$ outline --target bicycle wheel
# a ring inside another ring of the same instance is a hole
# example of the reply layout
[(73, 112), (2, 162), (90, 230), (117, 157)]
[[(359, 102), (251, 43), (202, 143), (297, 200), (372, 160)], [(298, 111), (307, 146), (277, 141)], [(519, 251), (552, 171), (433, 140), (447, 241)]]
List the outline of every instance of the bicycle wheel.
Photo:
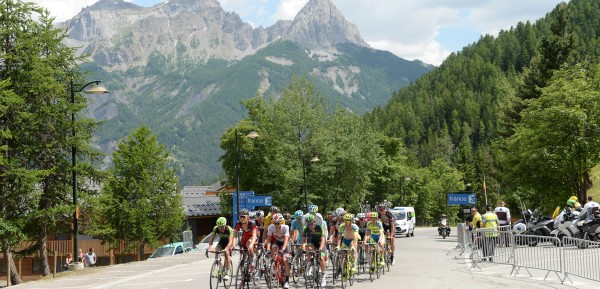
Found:
[(371, 281), (372, 282), (373, 282), (376, 268), (376, 257), (373, 250), (369, 254), (369, 277)]
[(381, 272), (380, 259), (380, 254), (381, 253), (377, 252), (375, 254), (375, 271), (377, 279), (381, 278), (380, 277)]
[[(349, 259), (349, 263), (348, 280), (351, 287), (353, 284), (355, 274), (352, 270), (353, 265), (354, 267), (354, 262), (355, 262), (354, 258), (350, 255)], [(358, 273), (358, 270), (357, 271)]]
[(290, 261), (290, 274), (292, 278), (292, 282), (295, 284), (297, 284), (300, 278), (299, 275), (299, 259), (297, 255), (295, 255)]
[(386, 243), (386, 250), (385, 259), (386, 267), (387, 271), (389, 271), (392, 264), (391, 253), (391, 243), (390, 245), (391, 239), (387, 239), (389, 240)]
[[(321, 276), (321, 272), (320, 261), (316, 261), (313, 265), (314, 270), (313, 271), (313, 277), (314, 287), (316, 287), (318, 289), (322, 288), (321, 287), (321, 279), (320, 281)], [(324, 274), (321, 278), (325, 278)]]
[(213, 289), (217, 289), (221, 278), (221, 269), (219, 265), (218, 261), (215, 261), (211, 267), (210, 274), (210, 288)]
[[(234, 279), (230, 276), (229, 280), (225, 280), (224, 278), (220, 278), (221, 281), (222, 279), (223, 286), (224, 288), (229, 289), (231, 286), (233, 280)], [(230, 271), (232, 271), (234, 267), (233, 266), (232, 262), (230, 259), (229, 264)], [(221, 268), (224, 270), (225, 270), (226, 267)], [(224, 273), (223, 274), (224, 276)]]
[(315, 269), (313, 264), (312, 262), (308, 262), (306, 265), (306, 268), (304, 274), (305, 279), (305, 283), (306, 289), (312, 288), (313, 287), (315, 282), (314, 273)]

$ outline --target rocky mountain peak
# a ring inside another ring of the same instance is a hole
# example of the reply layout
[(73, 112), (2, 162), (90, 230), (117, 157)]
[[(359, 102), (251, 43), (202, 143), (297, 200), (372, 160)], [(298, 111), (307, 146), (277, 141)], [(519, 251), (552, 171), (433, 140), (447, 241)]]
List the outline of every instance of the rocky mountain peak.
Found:
[(124, 0), (100, 0), (87, 8), (89, 12), (90, 11), (107, 10), (128, 9), (130, 9), (143, 8), (141, 7), (129, 2), (125, 2)]
[(295, 17), (286, 36), (293, 41), (307, 48), (315, 48), (332, 47), (337, 44), (349, 42), (355, 44), (363, 46), (369, 46), (362, 38), (358, 29), (354, 24), (350, 23), (330, 0), (310, 0)]

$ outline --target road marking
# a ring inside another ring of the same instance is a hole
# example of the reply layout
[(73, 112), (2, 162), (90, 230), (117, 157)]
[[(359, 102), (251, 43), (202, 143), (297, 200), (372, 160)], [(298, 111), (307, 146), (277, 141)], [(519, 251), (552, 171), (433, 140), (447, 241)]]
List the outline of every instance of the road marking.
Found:
[(193, 279), (186, 279), (184, 280), (177, 280), (169, 281), (151, 282), (136, 283), (120, 284), (120, 286), (135, 286), (151, 284), (155, 284), (170, 283), (189, 282), (195, 280)]
[(121, 284), (128, 281), (137, 279), (153, 274), (165, 271), (167, 271), (175, 269), (186, 266), (189, 266), (189, 264), (181, 264), (179, 265), (178, 265), (157, 270), (152, 270), (148, 272), (134, 276), (127, 277), (120, 280), (119, 280), (105, 284), (99, 286), (91, 287), (93, 289), (111, 288), (115, 285)]

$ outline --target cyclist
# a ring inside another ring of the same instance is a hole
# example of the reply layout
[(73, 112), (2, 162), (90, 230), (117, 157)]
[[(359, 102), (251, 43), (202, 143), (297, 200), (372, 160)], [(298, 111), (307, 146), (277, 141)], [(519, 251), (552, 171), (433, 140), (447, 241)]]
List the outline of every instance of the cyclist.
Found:
[(257, 228), (257, 242), (260, 244), (262, 244), (264, 237), (263, 239), (264, 231), (264, 211), (260, 210), (256, 210), (258, 211), (255, 211), (255, 224)]
[(393, 266), (395, 263), (394, 255), (395, 247), (395, 220), (393, 214), (389, 210), (387, 203), (383, 203), (378, 205), (379, 217), (383, 226), (386, 238), (389, 238), (391, 242), (390, 252)]
[(367, 230), (367, 225), (366, 214), (364, 213), (358, 213), (357, 216), (357, 223), (356, 223), (359, 228), (359, 234), (361, 238), (361, 240), (364, 240), (365, 238), (365, 234)]
[(317, 225), (317, 221), (315, 215), (308, 215), (305, 219), (307, 225), (304, 229), (302, 241), (302, 250), (305, 251), (307, 246), (313, 247), (310, 249), (320, 252), (320, 257), (319, 262), (321, 269), (320, 275), (321, 287), (323, 287), (327, 284), (324, 276), (326, 268), (327, 249), (325, 248), (326, 240), (324, 232), (326, 231), (320, 226), (322, 225)]
[(240, 209), (239, 216), (240, 222), (237, 223), (234, 230), (237, 238), (241, 232), (242, 237), (239, 246), (248, 250), (251, 258), (254, 258), (254, 244), (256, 240), (257, 231), (256, 226), (253, 222), (249, 222), (249, 211), (246, 209)]
[(284, 283), (283, 288), (289, 288), (289, 276), (290, 268), (288, 259), (290, 255), (289, 245), (288, 247), (290, 237), (288, 225), (283, 225), (283, 215), (280, 213), (275, 213), (272, 217), (272, 224), (270, 224), (267, 230), (267, 240), (266, 242), (267, 250), (270, 251), (275, 255), (277, 254), (279, 250), (283, 250), (283, 258), (285, 271), (284, 273), (285, 279)]
[(221, 217), (216, 220), (216, 225), (213, 229), (209, 243), (210, 252), (214, 252), (214, 249), (212, 249), (212, 244), (216, 235), (220, 237), (219, 241), (217, 245), (217, 251), (225, 251), (226, 263), (225, 262), (226, 273), (223, 279), (226, 280), (230, 279), (229, 273), (231, 269), (230, 266), (230, 250), (234, 245), (233, 231), (231, 227), (227, 225), (227, 221), (225, 217)]
[[(363, 244), (372, 243), (377, 243), (379, 246), (381, 253), (382, 251), (381, 257), (385, 252), (384, 239), (380, 238), (383, 227), (382, 223), (378, 220), (379, 214), (376, 212), (370, 212), (370, 220), (367, 225), (367, 230)], [(380, 266), (384, 266), (385, 264), (382, 258), (380, 261)]]
[(329, 242), (333, 244), (338, 243), (337, 240), (339, 227), (343, 222), (342, 223), (342, 218), (345, 212), (345, 210), (344, 209), (340, 207), (335, 210), (332, 220), (329, 225)]
[(358, 233), (359, 229), (357, 225), (352, 223), (353, 217), (351, 214), (344, 214), (343, 218), (343, 222), (340, 226), (338, 230), (337, 247), (342, 249), (346, 248), (350, 249), (353, 258), (352, 267), (352, 273), (356, 273), (356, 264), (357, 260), (356, 255), (357, 249), (357, 245), (359, 237)]
[[(270, 209), (270, 213), (265, 217), (264, 222), (264, 228), (266, 228), (268, 230), (269, 225), (271, 224), (272, 218), (274, 214), (280, 213), (280, 209), (278, 207), (274, 206), (273, 205)], [(267, 241), (266, 240), (267, 235), (263, 234), (263, 240), (262, 238), (263, 244)], [(282, 222), (283, 226), (285, 223), (285, 222), (283, 219)]]
[(304, 214), (305, 213), (301, 210), (297, 210), (294, 214), (294, 219), (291, 223), (291, 227), (290, 228), (292, 236), (292, 243), (298, 245), (302, 245), (303, 228), (304, 230), (303, 225), (302, 218)]

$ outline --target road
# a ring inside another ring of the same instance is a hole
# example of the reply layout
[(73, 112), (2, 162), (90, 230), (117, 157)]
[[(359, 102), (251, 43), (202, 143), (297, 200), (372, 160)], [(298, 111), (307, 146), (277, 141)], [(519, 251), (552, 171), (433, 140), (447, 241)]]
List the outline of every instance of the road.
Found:
[[(407, 286), (413, 288), (564, 288), (600, 288), (600, 283), (575, 277), (570, 277), (572, 284), (567, 280), (563, 286), (556, 276), (551, 275), (544, 281), (545, 271), (530, 270), (532, 278), (525, 271), (515, 277), (510, 275), (512, 267), (508, 265), (490, 264), (486, 267), (470, 269), (472, 264), (455, 250), (457, 240), (455, 236), (444, 239), (438, 236), (436, 228), (416, 228), (414, 237), (409, 238), (403, 237), (396, 239), (396, 265), (378, 280), (371, 282), (365, 274), (359, 275), (353, 289), (373, 288), (374, 285), (380, 288), (395, 288)], [(91, 289), (114, 288), (144, 288), (167, 289), (209, 288), (209, 272), (212, 259), (207, 259), (203, 253), (197, 252), (145, 261), (83, 270), (79, 272), (68, 272), (54, 279), (48, 278), (11, 287), (21, 289), (64, 288)], [(327, 288), (337, 288), (341, 285), (332, 286), (330, 270), (327, 274), (328, 282)], [(295, 286), (289, 288), (305, 288), (302, 282)]]

